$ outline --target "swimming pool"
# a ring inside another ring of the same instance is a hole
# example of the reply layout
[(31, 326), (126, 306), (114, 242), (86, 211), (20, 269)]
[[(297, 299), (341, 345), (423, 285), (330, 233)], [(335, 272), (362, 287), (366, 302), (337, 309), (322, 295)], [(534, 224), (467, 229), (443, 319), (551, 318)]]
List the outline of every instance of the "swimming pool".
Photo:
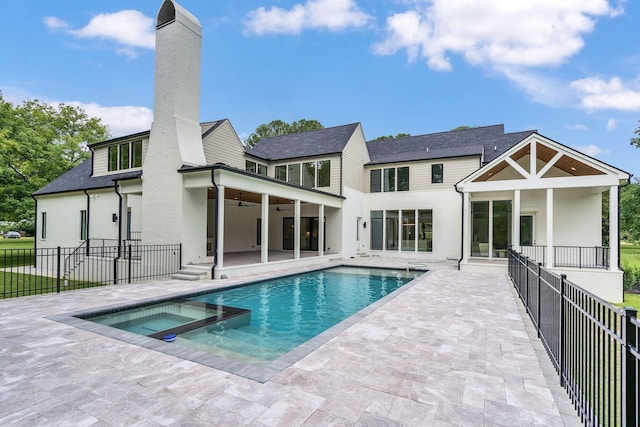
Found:
[(86, 320), (159, 340), (173, 341), (169, 344), (202, 352), (231, 362), (264, 367), (285, 359), (297, 348), (379, 300), (391, 294), (425, 272), (341, 266), (191, 295), (187, 295), (157, 303), (125, 307), (75, 316)]

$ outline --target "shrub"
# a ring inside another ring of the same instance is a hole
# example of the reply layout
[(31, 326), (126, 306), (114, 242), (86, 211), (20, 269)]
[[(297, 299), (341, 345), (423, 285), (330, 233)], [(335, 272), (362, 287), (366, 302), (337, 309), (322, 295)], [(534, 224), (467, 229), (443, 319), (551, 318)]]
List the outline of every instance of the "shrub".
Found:
[(625, 291), (635, 290), (640, 291), (640, 266), (635, 266), (628, 264), (623, 264), (624, 275), (623, 282)]

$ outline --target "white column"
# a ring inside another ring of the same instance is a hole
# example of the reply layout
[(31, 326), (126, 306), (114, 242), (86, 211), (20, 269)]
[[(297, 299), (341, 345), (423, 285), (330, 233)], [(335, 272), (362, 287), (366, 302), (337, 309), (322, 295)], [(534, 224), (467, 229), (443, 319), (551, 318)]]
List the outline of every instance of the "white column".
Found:
[(512, 246), (516, 251), (520, 252), (520, 220), (521, 198), (521, 190), (514, 190), (514, 197), (512, 213)]
[(493, 249), (494, 245), (493, 238), (493, 200), (490, 200), (489, 203), (488, 221), (489, 227), (489, 231), (488, 240), (489, 245), (488, 252), (489, 250), (488, 257), (490, 261), (493, 257)]
[(318, 207), (318, 256), (324, 256), (324, 235), (325, 225), (324, 218), (325, 214), (324, 212), (325, 208), (323, 204), (320, 204)]
[(553, 239), (554, 235), (553, 231), (554, 223), (554, 190), (551, 188), (547, 189), (546, 212), (546, 260), (547, 258), (546, 267), (550, 268), (554, 266), (554, 241)]
[(261, 209), (262, 207), (261, 218), (261, 263), (268, 263), (269, 239), (269, 195), (263, 192), (262, 197), (262, 202)]
[(470, 256), (471, 244), (472, 238), (470, 234), (470, 221), (471, 217), (470, 204), (470, 194), (467, 192), (463, 192), (463, 212), (464, 210), (463, 219), (463, 245), (462, 262), (467, 262)]
[(618, 220), (619, 216), (618, 195), (618, 186), (611, 186), (609, 196), (609, 236), (610, 258), (610, 271), (618, 271), (619, 267), (619, 260), (618, 256), (619, 252), (619, 224)]
[(418, 215), (419, 211), (417, 208), (414, 212), (414, 232), (413, 230), (414, 236), (414, 250), (417, 254), (419, 247), (419, 241), (420, 235), (419, 230), (420, 232), (419, 225), (419, 217)]
[(225, 208), (225, 186), (218, 186), (216, 196), (217, 211), (216, 226), (217, 240), (215, 249), (217, 253), (217, 268), (223, 268), (224, 240)]
[(294, 259), (300, 259), (300, 204), (300, 200), (296, 198), (294, 205)]

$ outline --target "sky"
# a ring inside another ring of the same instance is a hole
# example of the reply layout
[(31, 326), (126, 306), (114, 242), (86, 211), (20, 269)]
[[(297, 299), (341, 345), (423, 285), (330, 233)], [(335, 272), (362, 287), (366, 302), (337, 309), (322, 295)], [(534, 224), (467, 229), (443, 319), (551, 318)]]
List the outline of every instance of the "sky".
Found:
[[(541, 134), (640, 177), (640, 150), (629, 143), (640, 123), (640, 1), (573, 0), (183, 0), (178, 2), (199, 19), (203, 30), (202, 61), (201, 121), (228, 118), (243, 141), (261, 124), (276, 120), (316, 119), (326, 127), (361, 122), (367, 139), (402, 133), (417, 135), (446, 131), (462, 125), (477, 126), (504, 124), (506, 132), (535, 129)], [(28, 99), (81, 106), (87, 113), (101, 118), (115, 137), (149, 129), (153, 117), (154, 23), (162, 1), (85, 0), (2, 0), (4, 22), (0, 27), (0, 89), (5, 100), (18, 104)]]

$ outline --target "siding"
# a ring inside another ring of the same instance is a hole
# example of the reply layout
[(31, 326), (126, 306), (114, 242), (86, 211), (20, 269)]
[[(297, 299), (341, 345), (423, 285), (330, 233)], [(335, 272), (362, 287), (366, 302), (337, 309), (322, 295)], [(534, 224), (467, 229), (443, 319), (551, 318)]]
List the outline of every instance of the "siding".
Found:
[(224, 120), (222, 124), (204, 139), (203, 146), (206, 162), (208, 164), (221, 163), (245, 170), (245, 159), (243, 146), (235, 131), (228, 120)]
[[(447, 159), (415, 162), (392, 163), (369, 166), (365, 167), (365, 191), (369, 193), (370, 185), (370, 170), (375, 169), (381, 169), (395, 167), (409, 167), (410, 179), (410, 191), (442, 189), (449, 189), (461, 180), (479, 168), (479, 159), (475, 157), (467, 157), (463, 158)], [(435, 184), (431, 184), (431, 165), (443, 163), (443, 183)]]
[(361, 125), (359, 124), (356, 130), (343, 150), (343, 185), (347, 187), (355, 189), (362, 192), (366, 192), (365, 181), (365, 171), (363, 165), (370, 161), (369, 155)]

